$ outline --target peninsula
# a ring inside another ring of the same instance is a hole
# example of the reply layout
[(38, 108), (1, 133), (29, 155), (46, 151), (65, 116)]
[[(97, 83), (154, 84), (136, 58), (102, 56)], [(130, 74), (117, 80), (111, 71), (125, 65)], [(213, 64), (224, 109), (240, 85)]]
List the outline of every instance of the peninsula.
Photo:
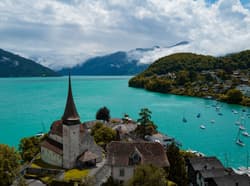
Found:
[(143, 72), (134, 77), (129, 80), (129, 87), (143, 88), (150, 91), (165, 93), (211, 98), (230, 103), (239, 104), (249, 106), (250, 104), (250, 82), (249, 80), (250, 76), (249, 72), (250, 66), (250, 49), (239, 53), (232, 54), (221, 57), (217, 57), (201, 55), (190, 53), (177, 53), (162, 58), (156, 61)]

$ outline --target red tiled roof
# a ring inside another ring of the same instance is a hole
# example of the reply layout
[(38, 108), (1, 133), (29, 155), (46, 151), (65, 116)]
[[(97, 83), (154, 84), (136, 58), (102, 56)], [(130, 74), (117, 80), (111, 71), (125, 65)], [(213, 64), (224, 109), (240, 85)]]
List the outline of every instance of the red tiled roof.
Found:
[[(58, 121), (54, 121), (51, 126), (50, 131), (51, 134), (54, 134), (62, 137), (63, 133), (63, 128), (62, 124), (63, 126), (63, 121), (61, 120), (56, 120)], [(84, 132), (84, 127), (82, 123), (80, 126), (80, 131), (81, 133)]]
[(55, 141), (49, 138), (45, 139), (41, 144), (41, 146), (46, 148), (60, 155), (64, 154), (63, 153), (63, 146), (62, 144)]
[(51, 134), (55, 134), (59, 136), (62, 136), (63, 130), (62, 124), (62, 120), (56, 120), (58, 121), (54, 121), (51, 126), (50, 131)]
[(135, 151), (139, 151), (140, 155), (142, 156), (141, 159), (141, 164), (152, 164), (159, 167), (167, 167), (169, 166), (169, 162), (166, 154), (162, 145), (158, 143), (154, 142), (121, 142), (115, 141), (117, 142), (111, 142), (107, 147), (108, 155), (107, 159), (109, 165), (118, 166), (128, 166), (130, 157)]

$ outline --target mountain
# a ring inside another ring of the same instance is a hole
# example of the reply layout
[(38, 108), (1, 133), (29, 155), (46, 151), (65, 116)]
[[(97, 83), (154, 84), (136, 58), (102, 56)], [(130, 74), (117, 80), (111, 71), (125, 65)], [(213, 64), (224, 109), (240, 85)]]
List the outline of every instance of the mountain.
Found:
[(166, 55), (168, 50), (179, 47), (182, 45), (187, 45), (188, 43), (186, 40), (171, 46), (165, 47), (156, 46), (149, 48), (137, 48), (126, 52), (124, 51), (120, 51), (106, 55), (97, 57), (91, 58), (78, 65), (77, 65), (72, 68), (64, 68), (58, 71), (60, 74), (64, 75), (68, 74), (69, 70), (74, 75), (134, 75), (141, 72), (147, 68), (149, 64), (153, 62), (155, 58), (157, 59), (164, 54)]
[(58, 76), (58, 74), (52, 70), (37, 63), (29, 59), (27, 59), (18, 55), (5, 51), (1, 49), (0, 50), (0, 77), (26, 77), (45, 76)]
[(76, 75), (131, 75), (136, 74), (144, 70), (145, 70), (148, 65), (137, 65), (138, 61), (128, 59), (126, 52), (118, 52), (108, 55), (102, 56), (89, 59), (87, 61), (80, 65), (78, 65), (72, 68), (71, 69), (65, 68), (59, 71), (59, 73), (64, 75), (69, 73), (69, 69), (71, 73), (71, 74)]
[[(231, 54), (221, 57), (217, 57), (202, 55), (191, 53), (176, 53), (159, 59), (149, 66), (146, 70), (129, 80), (129, 87), (143, 88), (152, 91), (158, 92), (192, 96), (203, 97), (211, 97), (231, 103), (238, 103), (244, 105), (250, 105), (250, 98), (247, 91), (250, 86), (250, 50), (246, 50), (238, 53)], [(241, 91), (244, 96), (242, 99), (236, 100), (239, 102), (232, 101), (233, 99), (229, 99), (228, 94), (229, 91), (234, 92)]]

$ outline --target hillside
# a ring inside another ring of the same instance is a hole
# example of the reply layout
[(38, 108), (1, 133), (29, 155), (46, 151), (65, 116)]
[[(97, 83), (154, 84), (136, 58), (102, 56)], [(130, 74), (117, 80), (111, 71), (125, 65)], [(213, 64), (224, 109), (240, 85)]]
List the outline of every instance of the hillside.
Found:
[(176, 44), (169, 46), (165, 47), (155, 46), (148, 48), (138, 48), (127, 51), (120, 51), (106, 55), (91, 58), (72, 68), (65, 68), (57, 72), (65, 76), (68, 72), (70, 70), (73, 75), (134, 75), (139, 73), (145, 70), (152, 62), (160, 57), (165, 54), (165, 55), (175, 49), (180, 49), (186, 46), (190, 43), (186, 41), (183, 41)]
[(58, 76), (58, 74), (52, 70), (37, 63), (31, 60), (25, 58), (6, 51), (0, 49), (0, 77), (23, 77), (48, 76)]
[[(129, 60), (127, 56), (126, 52), (118, 52), (108, 55), (92, 58), (88, 60), (84, 63), (80, 65), (78, 65), (70, 69), (70, 70), (73, 75), (131, 75), (136, 74), (145, 70), (148, 65), (137, 65), (138, 61), (134, 60)], [(69, 70), (69, 69), (65, 68), (61, 70), (58, 72), (63, 75), (67, 74)]]
[(148, 67), (145, 71), (129, 80), (129, 86), (134, 87), (147, 89), (147, 90), (165, 93), (203, 97), (214, 97), (214, 98), (229, 102), (236, 103), (235, 101), (228, 100), (227, 94), (229, 90), (239, 90), (243, 95), (244, 100), (240, 100), (241, 104), (250, 105), (250, 98), (249, 100), (250, 92), (250, 50), (249, 50), (238, 53), (232, 54), (222, 57), (217, 57), (193, 54), (194, 53), (179, 53), (170, 55), (162, 58), (156, 61)]

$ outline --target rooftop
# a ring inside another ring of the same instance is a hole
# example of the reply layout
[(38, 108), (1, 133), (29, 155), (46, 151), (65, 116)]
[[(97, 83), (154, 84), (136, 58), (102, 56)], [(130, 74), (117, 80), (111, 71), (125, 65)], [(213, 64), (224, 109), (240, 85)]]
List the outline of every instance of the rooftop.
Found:
[(159, 167), (167, 167), (169, 166), (169, 162), (166, 154), (162, 145), (158, 143), (152, 142), (122, 142), (114, 141), (116, 142), (111, 142), (107, 147), (107, 164), (115, 166), (126, 166), (130, 165), (130, 158), (133, 153), (137, 152), (141, 157), (141, 164), (152, 164)]
[(213, 179), (213, 181), (217, 184), (215, 185), (224, 186), (250, 186), (250, 177), (249, 177), (246, 175), (240, 175), (235, 174), (231, 175), (226, 175), (222, 177), (218, 177)]
[(60, 155), (64, 154), (63, 153), (63, 146), (62, 144), (58, 142), (53, 140), (54, 139), (46, 138), (41, 144), (41, 146), (46, 148)]
[(224, 169), (224, 167), (220, 161), (215, 157), (197, 157), (193, 158), (189, 158), (190, 163), (195, 171), (207, 170), (214, 169), (212, 170), (217, 169)]
[[(63, 121), (61, 120), (56, 120), (58, 121), (54, 121), (51, 126), (50, 131), (51, 134), (54, 134), (62, 137), (63, 133), (63, 126), (62, 128)], [(81, 133), (84, 132), (84, 126), (82, 123), (80, 126), (80, 131)]]

